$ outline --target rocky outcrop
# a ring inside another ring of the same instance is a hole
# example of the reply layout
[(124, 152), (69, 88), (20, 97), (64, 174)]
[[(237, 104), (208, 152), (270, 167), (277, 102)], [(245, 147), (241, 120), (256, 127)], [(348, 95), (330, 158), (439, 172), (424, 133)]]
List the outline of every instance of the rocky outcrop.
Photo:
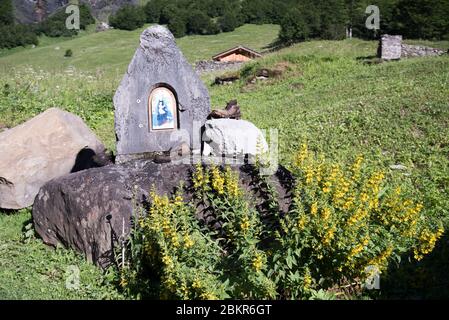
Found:
[(94, 166), (94, 157), (104, 152), (104, 147), (94, 134), (79, 117), (68, 112), (56, 108), (52, 108), (18, 126), (0, 133), (0, 208), (11, 209), (19, 209), (32, 205), (35, 197), (41, 186), (50, 180), (75, 171)]
[[(143, 209), (149, 205), (148, 193), (154, 187), (158, 194), (173, 194), (180, 182), (184, 181), (186, 186), (184, 194), (185, 201), (189, 201), (192, 197), (192, 192), (189, 184), (191, 173), (195, 167), (191, 164), (170, 163), (158, 164), (151, 161), (137, 160), (118, 165), (112, 165), (78, 172), (51, 181), (44, 185), (36, 198), (33, 208), (33, 218), (36, 231), (47, 244), (55, 246), (59, 244), (75, 249), (85, 255), (87, 259), (101, 266), (106, 266), (114, 261), (113, 247), (117, 245), (119, 237), (126, 237), (129, 233), (133, 216), (146, 213)], [(270, 179), (278, 192), (281, 210), (286, 212), (290, 205), (290, 192), (293, 182), (293, 178), (287, 170), (280, 168)], [(255, 204), (263, 213), (264, 196), (261, 191), (254, 190), (255, 169), (249, 165), (232, 168), (239, 171), (241, 185), (249, 192), (253, 192), (257, 200)], [(199, 207), (197, 219), (206, 219)]]

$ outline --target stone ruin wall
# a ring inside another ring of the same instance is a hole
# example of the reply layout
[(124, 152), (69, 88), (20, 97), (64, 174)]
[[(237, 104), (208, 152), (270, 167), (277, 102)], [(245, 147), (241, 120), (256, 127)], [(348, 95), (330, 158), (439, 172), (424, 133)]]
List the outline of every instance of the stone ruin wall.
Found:
[(200, 61), (196, 63), (194, 67), (196, 72), (199, 74), (218, 71), (222, 71), (237, 70), (241, 67), (244, 62), (228, 61), (230, 62), (209, 61), (203, 60), (205, 61)]
[(398, 35), (382, 35), (379, 45), (379, 57), (385, 60), (397, 60), (401, 58), (421, 57), (428, 56), (439, 56), (446, 53), (446, 51), (439, 49), (423, 46), (413, 45), (409, 45), (402, 43), (402, 36)]

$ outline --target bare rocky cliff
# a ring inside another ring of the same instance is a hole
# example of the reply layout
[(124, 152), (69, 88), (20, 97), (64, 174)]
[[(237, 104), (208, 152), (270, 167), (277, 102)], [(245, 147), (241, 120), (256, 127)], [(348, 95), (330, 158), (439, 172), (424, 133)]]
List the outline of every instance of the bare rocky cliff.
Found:
[[(14, 7), (16, 20), (21, 23), (31, 23), (43, 21), (50, 15), (59, 9), (65, 6), (72, 1), (66, 0), (13, 0), (13, 5)], [(140, 0), (80, 0), (79, 3), (87, 4), (91, 9), (93, 15), (100, 21), (107, 21), (108, 16), (112, 13), (116, 11), (121, 7), (127, 4), (138, 4)]]

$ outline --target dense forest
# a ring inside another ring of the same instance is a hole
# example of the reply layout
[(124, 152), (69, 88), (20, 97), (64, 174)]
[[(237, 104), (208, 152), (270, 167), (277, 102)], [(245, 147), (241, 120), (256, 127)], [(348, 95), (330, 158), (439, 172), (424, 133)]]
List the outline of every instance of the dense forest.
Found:
[[(216, 34), (222, 32), (229, 32), (246, 23), (253, 24), (264, 24), (268, 23), (281, 25), (279, 40), (284, 43), (289, 43), (317, 38), (336, 40), (345, 38), (349, 35), (369, 39), (377, 38), (381, 33), (401, 34), (406, 38), (415, 38), (436, 40), (449, 39), (449, 0), (220, 0), (150, 0), (143, 6), (125, 5), (108, 19), (113, 28), (131, 30), (141, 27), (146, 23), (166, 24), (177, 38), (189, 34)], [(45, 21), (37, 25), (22, 26), (14, 23), (14, 15), (10, 0), (2, 0), (0, 6), (0, 47), (13, 47), (37, 42), (36, 35), (43, 34), (50, 36), (72, 36), (76, 31), (64, 29), (65, 11), (61, 10), (52, 15)], [(369, 15), (365, 9), (372, 4), (380, 8), (380, 30), (369, 30), (364, 24)], [(86, 5), (81, 5), (81, 28), (95, 22)]]

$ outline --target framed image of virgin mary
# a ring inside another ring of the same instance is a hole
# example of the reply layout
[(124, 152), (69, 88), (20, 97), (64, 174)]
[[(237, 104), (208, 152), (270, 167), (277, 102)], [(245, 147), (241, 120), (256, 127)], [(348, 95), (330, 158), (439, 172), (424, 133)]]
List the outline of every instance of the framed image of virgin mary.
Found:
[(167, 88), (163, 87), (158, 87), (151, 92), (149, 99), (149, 111), (150, 129), (151, 131), (164, 130), (172, 130), (177, 129), (177, 106), (176, 99), (172, 91)]

